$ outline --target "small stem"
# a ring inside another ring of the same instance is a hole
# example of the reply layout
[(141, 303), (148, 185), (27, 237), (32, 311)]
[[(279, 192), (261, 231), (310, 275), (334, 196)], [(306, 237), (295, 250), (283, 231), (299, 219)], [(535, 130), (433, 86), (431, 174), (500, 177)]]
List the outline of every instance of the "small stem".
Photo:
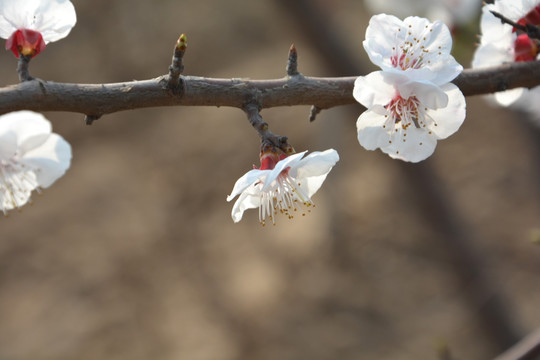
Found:
[(522, 31), (527, 34), (530, 38), (534, 38), (535, 39), (540, 40), (540, 27), (537, 26), (532, 24), (521, 25), (507, 18), (503, 15), (495, 11), (490, 11), (494, 16), (501, 20), (502, 23), (505, 23), (510, 25), (516, 29)]
[(178, 94), (181, 92), (181, 81), (180, 76), (184, 70), (183, 59), (187, 46), (187, 39), (185, 34), (182, 34), (179, 38), (177, 42), (173, 53), (172, 62), (169, 68), (169, 76), (168, 80), (167, 87), (173, 91), (173, 93)]
[(311, 107), (309, 121), (311, 122), (315, 121), (316, 117), (322, 110), (321, 108), (314, 105)]
[(248, 117), (251, 124), (258, 133), (261, 139), (261, 149), (264, 149), (268, 147), (274, 147), (278, 148), (288, 155), (295, 152), (293, 148), (288, 142), (288, 138), (286, 136), (282, 136), (274, 134), (270, 131), (267, 123), (263, 121), (262, 117), (260, 114), (260, 106), (253, 102), (248, 102), (243, 108)]
[(18, 60), (17, 70), (19, 77), (20, 82), (23, 82), (33, 80), (29, 73), (29, 63), (32, 57), (28, 55), (24, 55), (20, 54)]
[(88, 125), (92, 125), (94, 121), (99, 119), (100, 117), (101, 119), (101, 115), (86, 115), (85, 118), (85, 124)]
[(287, 61), (286, 71), (288, 76), (295, 76), (300, 74), (298, 71), (298, 57), (297, 50), (294, 44), (292, 44), (289, 50), (288, 63)]

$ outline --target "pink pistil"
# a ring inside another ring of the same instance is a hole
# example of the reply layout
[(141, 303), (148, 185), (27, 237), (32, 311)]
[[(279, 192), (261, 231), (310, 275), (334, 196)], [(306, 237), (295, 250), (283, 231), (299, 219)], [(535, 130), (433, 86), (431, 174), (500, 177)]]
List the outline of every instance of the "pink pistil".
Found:
[(407, 129), (410, 125), (414, 123), (416, 127), (419, 127), (418, 118), (419, 120), (419, 113), (418, 109), (420, 102), (416, 97), (412, 96), (407, 99), (402, 98), (399, 94), (386, 106), (386, 109), (390, 111), (390, 116), (394, 123), (396, 124), (400, 122), (403, 129)]
[(402, 53), (398, 58), (398, 54), (391, 57), (392, 66), (396, 68), (398, 67), (402, 69), (403, 70), (409, 69), (410, 68), (415, 69), (420, 67), (420, 59), (417, 58), (411, 59), (410, 55), (406, 53)]

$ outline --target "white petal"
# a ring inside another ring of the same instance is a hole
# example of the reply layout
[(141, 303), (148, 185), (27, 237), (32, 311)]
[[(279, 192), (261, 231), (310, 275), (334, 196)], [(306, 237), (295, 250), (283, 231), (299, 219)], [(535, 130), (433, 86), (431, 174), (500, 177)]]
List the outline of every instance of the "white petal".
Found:
[(406, 35), (406, 32), (402, 21), (395, 16), (383, 14), (379, 14), (372, 17), (366, 30), (366, 39), (363, 43), (365, 49), (371, 61), (377, 65), (384, 69), (393, 67), (391, 63), (391, 58), (394, 53), (393, 47), (398, 43), (403, 42)]
[(235, 223), (239, 222), (242, 219), (244, 211), (250, 209), (254, 208), (258, 208), (261, 204), (261, 200), (260, 195), (256, 194), (252, 194), (245, 192), (240, 195), (240, 196), (234, 205), (232, 211), (231, 215)]
[(433, 154), (437, 143), (435, 136), (422, 129), (412, 127), (407, 130), (407, 137), (399, 137), (386, 146), (380, 148), (392, 158), (411, 162), (418, 162), (424, 160)]
[[(389, 73), (381, 71), (377, 71), (371, 73), (366, 76), (360, 77), (355, 80), (353, 91), (353, 95), (356, 100), (363, 105), (368, 108), (375, 104), (387, 105), (396, 95), (396, 90), (393, 84), (392, 79), (388, 78)], [(406, 81), (406, 78), (402, 76), (403, 81)]]
[(466, 104), (465, 99), (458, 87), (451, 83), (442, 86), (442, 90), (448, 95), (448, 103), (446, 107), (433, 110), (431, 109), (427, 110), (426, 114), (434, 119), (437, 125), (429, 128), (439, 139), (443, 139), (455, 133), (463, 123), (466, 115)]
[(17, 137), (14, 132), (7, 131), (0, 134), (0, 160), (8, 160), (12, 158), (16, 154), (17, 150)]
[(7, 38), (17, 29), (26, 28), (40, 32), (43, 38), (46, 43), (59, 40), (67, 36), (76, 22), (76, 14), (73, 4), (68, 0), (0, 0), (0, 37)]
[(480, 68), (484, 67), (497, 66), (505, 63), (514, 61), (514, 53), (509, 42), (507, 49), (501, 46), (493, 43), (488, 43), (484, 44), (481, 44), (476, 50), (473, 57), (472, 66), (474, 68)]
[(24, 28), (28, 28), (26, 13), (20, 11), (21, 5), (25, 2), (21, 1), (5, 0), (0, 0), (0, 37), (6, 39), (10, 37), (17, 29)]
[(494, 97), (497, 102), (498, 103), (503, 106), (509, 106), (519, 99), (527, 90), (528, 89), (522, 88), (514, 88), (516, 89), (507, 90), (502, 92), (498, 92), (494, 94)]
[[(458, 63), (452, 56), (448, 56), (448, 57), (437, 59), (437, 61), (433, 61), (431, 65), (427, 68), (432, 74), (428, 77), (424, 78), (438, 85), (441, 85), (449, 82), (456, 78), (463, 70), (463, 66)], [(416, 78), (420, 80), (423, 78), (419, 77), (411, 77), (414, 79)]]
[(270, 170), (264, 170), (254, 169), (249, 171), (240, 178), (236, 182), (231, 193), (227, 198), (228, 203), (238, 195), (245, 191), (248, 187), (263, 179), (265, 179), (270, 172)]
[(361, 146), (362, 146), (367, 150), (374, 150), (382, 146), (386, 146), (389, 142), (390, 138), (390, 130), (384, 127), (387, 120), (387, 111), (381, 106), (376, 106), (363, 112), (360, 116), (357, 121), (358, 140)]
[(17, 135), (17, 142), (19, 146), (19, 152), (23, 153), (43, 143), (51, 133), (51, 123), (41, 114), (30, 111), (16, 111), (0, 116), (0, 134), (3, 129), (8, 129)]
[(427, 107), (433, 109), (444, 107), (448, 104), (448, 97), (445, 93), (440, 87), (428, 82), (411, 81), (407, 83), (403, 84), (398, 87), (399, 93), (402, 98), (406, 99), (412, 96), (417, 97), (420, 102), (422, 106)]
[(332, 168), (339, 160), (339, 156), (336, 150), (332, 149), (328, 149), (328, 150), (320, 152), (319, 151), (313, 152), (304, 157), (300, 162), (295, 168), (291, 168), (290, 174), (292, 177), (305, 178), (313, 176), (318, 176), (323, 174), (327, 174)]
[(318, 190), (335, 164), (339, 161), (339, 156), (336, 150), (331, 149), (321, 152), (314, 152), (308, 155), (302, 160), (300, 165), (296, 169), (296, 176), (292, 171), (290, 175), (298, 179), (301, 185), (300, 186), (307, 196), (311, 198)]
[(37, 176), (37, 180), (41, 188), (47, 188), (66, 172), (70, 165), (72, 155), (71, 152), (71, 146), (60, 136), (54, 133), (49, 136), (45, 142), (38, 147), (33, 149), (25, 154), (21, 162), (34, 169)]

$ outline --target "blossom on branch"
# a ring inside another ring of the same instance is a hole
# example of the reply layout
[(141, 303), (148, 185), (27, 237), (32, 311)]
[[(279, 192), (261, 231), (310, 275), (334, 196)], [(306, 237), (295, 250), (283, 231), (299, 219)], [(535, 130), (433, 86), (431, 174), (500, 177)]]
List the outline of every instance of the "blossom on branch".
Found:
[(0, 37), (6, 39), (6, 49), (11, 50), (17, 58), (20, 55), (33, 57), (41, 52), (45, 47), (47, 43), (59, 40), (67, 36), (76, 22), (76, 14), (73, 4), (68, 0), (0, 0)]
[(8, 210), (21, 207), (28, 202), (33, 190), (40, 192), (40, 188), (47, 188), (63, 175), (70, 165), (71, 157), (71, 146), (60, 136), (51, 132), (51, 123), (40, 114), (29, 111), (19, 111), (0, 116), (0, 210), (6, 215)]
[(227, 198), (228, 202), (239, 196), (232, 209), (232, 217), (235, 222), (239, 222), (242, 218), (244, 211), (253, 208), (259, 208), (259, 221), (264, 226), (268, 218), (275, 225), (275, 216), (281, 213), (290, 219), (294, 217), (294, 213), (301, 210), (303, 216), (307, 213), (302, 209), (303, 205), (309, 213), (314, 205), (311, 198), (319, 189), (330, 171), (339, 159), (337, 151), (331, 149), (321, 152), (314, 152), (304, 157), (306, 151), (288, 156), (283, 155), (279, 157), (274, 151), (261, 153), (261, 167), (253, 169), (241, 177), (235, 184), (231, 193)]
[[(506, 63), (513, 62), (533, 61), (539, 58), (537, 42), (529, 38), (527, 34), (516, 31), (510, 24), (504, 24), (490, 12), (494, 11), (517, 23), (523, 25), (527, 24), (540, 25), (540, 0), (498, 0), (493, 4), (485, 4), (482, 10), (481, 27), (482, 36), (480, 44), (475, 52), (472, 64), (473, 68), (496, 66)], [(527, 102), (529, 90), (525, 88), (519, 88), (496, 93), (494, 97), (497, 103), (503, 106), (511, 105), (521, 98)]]
[(372, 17), (366, 32), (366, 38), (363, 45), (371, 61), (383, 69), (356, 79), (353, 92), (354, 98), (368, 109), (357, 120), (358, 139), (361, 145), (368, 150), (379, 148), (393, 158), (406, 161), (417, 162), (425, 159), (433, 153), (438, 139), (444, 139), (458, 130), (465, 118), (465, 100), (463, 94), (451, 81), (460, 74), (463, 69), (450, 54), (452, 39), (448, 28), (440, 21), (431, 23), (426, 19), (415, 17), (409, 17), (402, 21), (393, 16), (382, 14)]

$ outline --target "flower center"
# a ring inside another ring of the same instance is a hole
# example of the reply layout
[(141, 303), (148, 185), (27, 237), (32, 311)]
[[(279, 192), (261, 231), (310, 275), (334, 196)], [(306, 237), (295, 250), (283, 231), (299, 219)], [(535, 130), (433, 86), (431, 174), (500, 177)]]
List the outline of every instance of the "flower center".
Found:
[[(536, 40), (528, 38), (528, 35), (523, 33), (518, 35), (514, 43), (514, 57), (516, 62), (520, 62), (531, 61), (536, 60), (537, 55), (539, 51), (538, 46)], [(538, 5), (530, 11), (524, 17), (517, 21), (517, 23), (524, 26), (528, 24), (535, 25), (540, 25), (540, 5)]]
[[(406, 29), (398, 28), (398, 33), (402, 34), (405, 31), (405, 38), (399, 45), (392, 48), (394, 54), (391, 57), (391, 63), (393, 67), (403, 69), (401, 70), (414, 69), (420, 69), (424, 64), (424, 56), (428, 54), (429, 52), (425, 45), (433, 30), (431, 26), (427, 25), (425, 27), (420, 33), (413, 33), (412, 25), (410, 23)], [(429, 59), (426, 63), (430, 63)]]
[(17, 58), (20, 55), (33, 57), (40, 53), (46, 46), (41, 34), (36, 31), (28, 29), (19, 29), (10, 36), (6, 42), (6, 49), (11, 50)]
[(421, 67), (422, 63), (422, 57), (414, 58), (414, 53), (408, 51), (411, 49), (404, 49), (402, 55), (395, 55), (391, 57), (391, 60), (393, 67), (398, 67), (403, 70), (410, 69), (417, 69)]
[(33, 171), (28, 169), (22, 164), (13, 159), (8, 160), (0, 160), (0, 207), (5, 216), (8, 209), (19, 208), (25, 204), (30, 196), (32, 190), (37, 189), (39, 192), (39, 185), (37, 181), (36, 175)]
[(390, 114), (387, 115), (388, 119), (386, 123), (392, 128), (398, 124), (405, 130), (412, 124), (414, 124), (416, 128), (425, 127), (424, 120), (424, 112), (421, 111), (420, 102), (414, 95), (406, 99), (402, 98), (399, 94), (386, 106), (386, 108)]
[[(300, 183), (289, 175), (289, 168), (283, 170), (269, 190), (265, 192), (261, 192), (261, 204), (259, 207), (259, 221), (265, 227), (267, 216), (275, 226), (275, 216), (282, 213), (290, 219), (294, 218), (294, 213), (298, 211), (304, 205), (307, 209), (307, 213), (311, 212), (310, 208), (315, 206), (312, 201), (302, 188)], [(306, 216), (306, 212), (302, 212), (302, 216)]]

